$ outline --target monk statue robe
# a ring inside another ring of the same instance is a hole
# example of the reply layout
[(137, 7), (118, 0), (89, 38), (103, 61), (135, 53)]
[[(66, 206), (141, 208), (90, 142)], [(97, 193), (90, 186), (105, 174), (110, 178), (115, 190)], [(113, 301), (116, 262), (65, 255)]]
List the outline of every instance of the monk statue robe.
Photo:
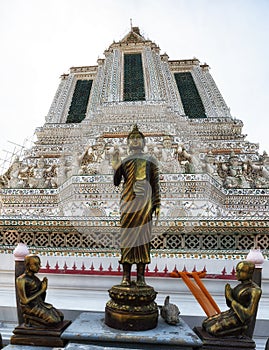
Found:
[(120, 262), (123, 266), (123, 276), (121, 284), (128, 286), (131, 284), (130, 276), (131, 274), (131, 265), (137, 264), (137, 280), (136, 285), (141, 286), (145, 285), (144, 273), (146, 264), (150, 263), (150, 246), (153, 218), (154, 213), (158, 219), (160, 207), (159, 171), (157, 161), (154, 157), (143, 153), (145, 142), (144, 136), (138, 129), (136, 125), (128, 136), (127, 141), (130, 151), (130, 155), (121, 162), (118, 154), (113, 156), (112, 165), (114, 169), (114, 185), (119, 186), (123, 178), (123, 188), (121, 196), (120, 208), (121, 216), (120, 220), (121, 230), (121, 257)]

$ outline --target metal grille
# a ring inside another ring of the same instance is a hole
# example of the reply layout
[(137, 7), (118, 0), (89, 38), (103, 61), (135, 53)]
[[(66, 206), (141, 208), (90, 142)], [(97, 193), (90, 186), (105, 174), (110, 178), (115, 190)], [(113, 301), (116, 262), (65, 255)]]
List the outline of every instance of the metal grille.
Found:
[(186, 115), (191, 118), (204, 118), (206, 117), (205, 113), (205, 109), (195, 84), (192, 76), (190, 72), (186, 72), (182, 73), (175, 73), (175, 78), (176, 82), (181, 98), (183, 105), (184, 110)]
[(85, 117), (89, 98), (93, 80), (78, 80), (76, 84), (69, 111), (67, 118), (67, 123), (80, 123)]
[(143, 75), (142, 59), (141, 54), (125, 54), (124, 57), (124, 101), (136, 101), (145, 100), (144, 76)]

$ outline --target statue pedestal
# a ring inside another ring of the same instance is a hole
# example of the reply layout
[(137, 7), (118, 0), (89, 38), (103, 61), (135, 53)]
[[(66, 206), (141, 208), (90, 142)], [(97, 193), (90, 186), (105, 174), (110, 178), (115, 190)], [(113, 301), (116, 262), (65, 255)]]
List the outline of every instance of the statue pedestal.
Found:
[(129, 287), (118, 285), (113, 286), (109, 291), (111, 299), (107, 302), (105, 310), (105, 324), (113, 328), (121, 330), (141, 331), (156, 328), (158, 321), (158, 307), (154, 300), (155, 300), (157, 293), (152, 287), (147, 285), (138, 287), (134, 281)]
[(11, 338), (10, 343), (14, 345), (29, 345), (33, 346), (56, 347), (61, 347), (65, 346), (66, 342), (61, 339), (61, 335), (66, 328), (71, 324), (71, 321), (62, 321), (57, 327), (53, 328), (41, 328), (27, 327), (23, 324), (16, 327), (13, 331), (14, 335)]
[(233, 336), (221, 337), (215, 337), (206, 332), (203, 328), (199, 327), (194, 327), (194, 331), (200, 338), (203, 342), (203, 345), (202, 350), (232, 350), (236, 349), (249, 350), (254, 350), (256, 349), (256, 345), (254, 341), (252, 339), (248, 338), (241, 338)]

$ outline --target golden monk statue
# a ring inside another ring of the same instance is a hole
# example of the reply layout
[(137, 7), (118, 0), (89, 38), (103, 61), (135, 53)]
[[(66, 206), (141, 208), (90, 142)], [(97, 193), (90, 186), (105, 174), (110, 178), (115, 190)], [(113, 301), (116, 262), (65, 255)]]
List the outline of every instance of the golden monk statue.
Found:
[(121, 285), (130, 286), (131, 282), (131, 265), (137, 264), (137, 286), (142, 286), (146, 285), (144, 277), (145, 265), (150, 263), (150, 246), (152, 226), (152, 217), (154, 213), (158, 220), (160, 208), (159, 170), (156, 159), (150, 155), (144, 154), (143, 151), (145, 144), (145, 139), (143, 134), (138, 129), (136, 125), (127, 138), (130, 154), (121, 163), (119, 153), (114, 154), (112, 161), (112, 166), (114, 169), (114, 185), (119, 186), (123, 177), (123, 188), (120, 205), (121, 217), (120, 221), (121, 227), (121, 257), (120, 262), (123, 266), (123, 276)]
[(52, 306), (52, 305), (45, 302), (45, 299), (48, 281), (45, 276), (42, 281), (35, 275), (40, 270), (40, 258), (36, 255), (29, 254), (25, 258), (25, 272), (17, 278), (16, 282), (19, 299), (24, 320), (26, 326), (41, 327), (52, 327), (58, 325), (63, 319), (63, 313)]
[(226, 304), (230, 309), (213, 316), (207, 318), (203, 323), (203, 328), (212, 335), (217, 336), (242, 335), (246, 332), (253, 316), (255, 316), (258, 306), (258, 305), (262, 292), (259, 286), (252, 281), (252, 277), (255, 266), (251, 261), (244, 261), (237, 263), (236, 272), (237, 279), (242, 282), (232, 289), (230, 284), (226, 284), (225, 290)]

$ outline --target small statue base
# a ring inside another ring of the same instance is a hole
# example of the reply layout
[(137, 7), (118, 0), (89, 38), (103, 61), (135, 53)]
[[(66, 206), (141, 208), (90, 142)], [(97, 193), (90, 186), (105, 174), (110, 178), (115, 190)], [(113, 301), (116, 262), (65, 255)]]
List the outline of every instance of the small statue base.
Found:
[(16, 327), (13, 331), (14, 335), (11, 338), (10, 343), (14, 345), (26, 345), (35, 346), (60, 347), (64, 347), (67, 342), (61, 339), (61, 335), (66, 328), (71, 324), (71, 321), (63, 321), (56, 327), (52, 328), (46, 327), (48, 328), (41, 328), (26, 326), (23, 324)]
[(236, 349), (249, 350), (255, 350), (256, 346), (255, 342), (251, 339), (246, 337), (241, 336), (234, 336), (218, 337), (211, 335), (207, 332), (201, 327), (196, 327), (195, 326), (194, 331), (200, 338), (203, 342), (203, 345), (202, 350), (232, 350)]
[(151, 286), (137, 286), (135, 282), (132, 282), (130, 286), (116, 285), (109, 290), (109, 294), (111, 298), (106, 304), (105, 313), (105, 324), (113, 328), (121, 330), (136, 331), (150, 330), (156, 327), (158, 322), (158, 307), (154, 300), (155, 300), (157, 293)]

